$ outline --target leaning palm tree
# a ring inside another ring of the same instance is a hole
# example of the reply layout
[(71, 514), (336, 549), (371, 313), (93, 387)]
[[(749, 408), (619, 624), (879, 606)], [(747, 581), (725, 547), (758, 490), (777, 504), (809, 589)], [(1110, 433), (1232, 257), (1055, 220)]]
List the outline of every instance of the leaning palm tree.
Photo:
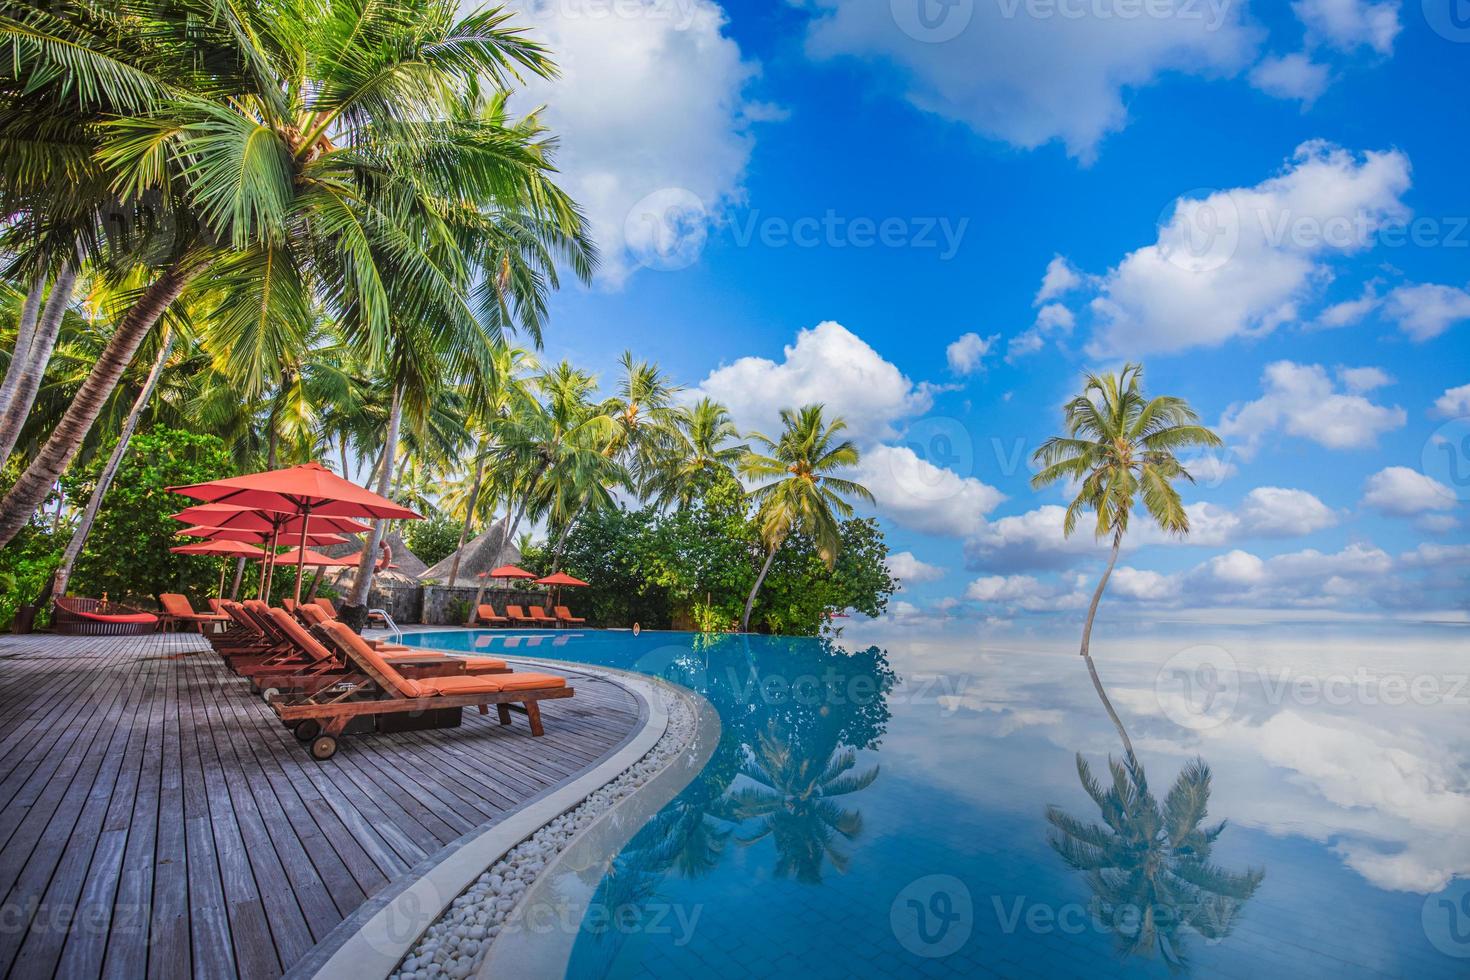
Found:
[(1120, 373), (1088, 374), (1083, 392), (1063, 407), (1067, 435), (1049, 438), (1032, 457), (1042, 468), (1031, 481), (1034, 489), (1064, 480), (1079, 483), (1079, 490), (1065, 512), (1064, 535), (1071, 536), (1083, 511), (1096, 513), (1095, 537), (1112, 536), (1111, 556), (1094, 592), (1083, 629), (1080, 654), (1089, 656), (1091, 630), (1100, 601), (1116, 563), (1135, 503), (1140, 497), (1151, 518), (1169, 534), (1184, 535), (1189, 532), (1189, 519), (1173, 481), (1193, 479), (1174, 453), (1194, 446), (1218, 446), (1222, 442), (1214, 432), (1198, 424), (1198, 414), (1182, 399), (1169, 396), (1145, 397), (1142, 391), (1143, 366), (1130, 363)]
[(794, 530), (801, 530), (813, 539), (817, 553), (830, 569), (834, 566), (841, 546), (838, 516), (849, 517), (854, 510), (846, 498), (853, 497), (870, 502), (874, 499), (866, 486), (831, 475), (835, 471), (851, 468), (858, 463), (861, 455), (854, 442), (838, 438), (847, 426), (841, 417), (825, 422), (821, 403), (794, 410), (787, 409), (780, 412), (784, 430), (777, 440), (754, 432), (750, 436), (766, 450), (764, 454), (752, 452), (741, 461), (741, 471), (750, 480), (771, 480), (751, 492), (759, 508), (757, 518), (766, 556), (744, 607), (741, 629), (748, 633), (751, 614), (757, 596), (780, 548)]
[(1244, 903), (1252, 897), (1265, 877), (1264, 868), (1233, 872), (1211, 863), (1211, 850), (1227, 824), (1205, 826), (1211, 787), (1210, 768), (1199, 758), (1186, 764), (1161, 806), (1151, 794), (1143, 767), (1130, 750), (1121, 761), (1110, 758), (1111, 785), (1103, 787), (1079, 753), (1076, 762), (1080, 783), (1098, 808), (1103, 824), (1084, 823), (1052, 805), (1047, 811), (1050, 845), (1071, 868), (1083, 872), (1093, 894), (1092, 913), (1114, 933), (1124, 955), (1152, 955), (1156, 950), (1172, 972), (1186, 968), (1185, 937), (1190, 931), (1216, 942), (1229, 935)]

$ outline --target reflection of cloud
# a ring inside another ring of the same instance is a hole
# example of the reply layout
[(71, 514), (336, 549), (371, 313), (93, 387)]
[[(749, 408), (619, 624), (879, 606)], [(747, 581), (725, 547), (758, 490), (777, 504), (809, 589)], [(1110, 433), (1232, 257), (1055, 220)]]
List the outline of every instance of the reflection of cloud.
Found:
[[(1232, 649), (1242, 671), (1237, 708), (1220, 726), (1193, 733), (1170, 721), (1155, 689), (1155, 672), (1180, 646), (1209, 641), (1193, 629), (1187, 638), (1108, 634), (1096, 648), (1102, 681), (1152, 775), (1162, 782), (1171, 771), (1166, 761), (1202, 755), (1215, 771), (1212, 816), (1274, 835), (1313, 841), (1336, 852), (1343, 864), (1377, 888), (1428, 894), (1456, 875), (1470, 874), (1470, 841), (1462, 832), (1470, 818), (1462, 749), (1470, 740), (1470, 719), (1463, 704), (1394, 699), (1384, 678), (1431, 677), (1443, 702), (1451, 702), (1455, 680), (1466, 672), (1459, 637), (1394, 631), (1375, 642), (1327, 627), (1306, 632), (1274, 634)], [(985, 805), (1022, 813), (1042, 802), (1065, 801), (1075, 779), (1070, 760), (1076, 750), (1095, 758), (1121, 749), (1076, 654), (1058, 655), (1059, 642), (979, 654), (972, 640), (943, 647), (930, 643), (911, 663), (966, 680), (936, 708), (907, 708), (890, 729), (884, 753), (902, 756), (890, 770), (915, 773), (968, 800), (977, 796), (975, 772), (985, 772)], [(1370, 695), (1331, 699), (1312, 683), (1359, 676)], [(1407, 666), (1404, 650), (1413, 650), (1412, 667)], [(901, 673), (915, 668), (896, 661)]]

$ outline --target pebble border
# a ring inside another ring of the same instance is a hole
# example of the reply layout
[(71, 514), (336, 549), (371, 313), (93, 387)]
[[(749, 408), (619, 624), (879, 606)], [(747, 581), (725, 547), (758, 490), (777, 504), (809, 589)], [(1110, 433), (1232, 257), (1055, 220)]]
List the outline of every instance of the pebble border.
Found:
[(462, 980), (473, 975), (524, 893), (559, 854), (608, 810), (636, 792), (684, 752), (697, 731), (696, 716), (688, 696), (654, 680), (669, 719), (665, 732), (643, 757), (571, 809), (550, 821), (511, 849), (472, 882), (410, 950), (390, 976), (391, 980)]

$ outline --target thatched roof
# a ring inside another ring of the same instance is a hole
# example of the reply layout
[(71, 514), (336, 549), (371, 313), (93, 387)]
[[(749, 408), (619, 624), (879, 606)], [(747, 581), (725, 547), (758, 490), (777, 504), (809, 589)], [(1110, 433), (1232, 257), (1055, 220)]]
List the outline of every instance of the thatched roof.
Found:
[[(413, 553), (400, 533), (395, 529), (390, 529), (383, 538), (390, 550), (390, 568), (374, 573), (374, 580), (393, 585), (416, 585), (420, 575), (427, 570), (427, 565)], [(315, 549), (333, 557), (340, 557), (361, 553), (367, 535), (348, 535), (348, 540), (341, 544)], [(349, 567), (335, 574), (335, 580), (340, 583), (349, 583), (355, 578), (356, 570)]]
[(481, 581), (478, 575), (505, 564), (516, 564), (521, 558), (520, 550), (513, 543), (504, 540), (507, 533), (508, 518), (501, 518), (482, 533), (466, 543), (460, 553), (461, 557), (456, 583), (448, 581), (454, 559), (454, 553), (418, 575), (420, 580), (434, 582), (441, 585), (478, 586)]

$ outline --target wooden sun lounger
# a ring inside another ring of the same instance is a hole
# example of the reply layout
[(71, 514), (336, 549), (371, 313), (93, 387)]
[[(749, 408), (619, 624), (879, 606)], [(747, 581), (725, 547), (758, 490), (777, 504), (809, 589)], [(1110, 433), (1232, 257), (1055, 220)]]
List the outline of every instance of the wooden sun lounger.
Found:
[(481, 604), (476, 608), (476, 613), (471, 622), (471, 626), (482, 624), (489, 626), (502, 626), (510, 623), (510, 618), (496, 614), (491, 604)]
[(553, 610), (558, 621), (565, 624), (574, 625), (581, 625), (586, 623), (586, 619), (572, 615), (567, 606), (562, 605), (558, 605)]
[(162, 607), (166, 624), (188, 623), (196, 627), (201, 634), (205, 632), (205, 624), (223, 625), (229, 619), (225, 615), (213, 613), (198, 613), (193, 609), (186, 596), (180, 594), (164, 593), (159, 595), (159, 601)]
[(341, 623), (330, 622), (321, 627), (338, 645), (361, 675), (350, 682), (299, 699), (271, 701), (281, 721), (293, 726), (298, 738), (310, 742), (311, 755), (318, 760), (330, 759), (337, 751), (337, 739), (354, 719), (434, 711), (441, 709), (496, 704), (501, 724), (510, 724), (509, 704), (524, 704), (533, 737), (544, 734), (539, 708), (540, 700), (572, 697), (576, 691), (566, 685), (565, 678), (543, 674), (511, 674), (481, 677), (458, 676), (416, 679), (405, 677), (377, 651)]
[[(293, 655), (274, 662), (249, 666), (239, 672), (270, 700), (284, 693), (312, 693), (344, 681), (353, 673), (347, 658), (333, 638), (327, 637), (339, 651), (331, 650), (282, 609), (270, 609), (273, 626), (293, 648)], [(478, 676), (512, 672), (504, 660), (486, 657), (448, 657), (428, 652), (391, 654), (385, 657), (400, 672), (413, 678), (461, 675)]]
[(526, 615), (521, 606), (517, 605), (507, 605), (505, 608), (507, 617), (516, 624), (534, 624), (535, 620), (531, 617)]
[(530, 620), (539, 625), (547, 625), (556, 626), (558, 621), (554, 617), (547, 615), (543, 607), (536, 605), (530, 606)]

